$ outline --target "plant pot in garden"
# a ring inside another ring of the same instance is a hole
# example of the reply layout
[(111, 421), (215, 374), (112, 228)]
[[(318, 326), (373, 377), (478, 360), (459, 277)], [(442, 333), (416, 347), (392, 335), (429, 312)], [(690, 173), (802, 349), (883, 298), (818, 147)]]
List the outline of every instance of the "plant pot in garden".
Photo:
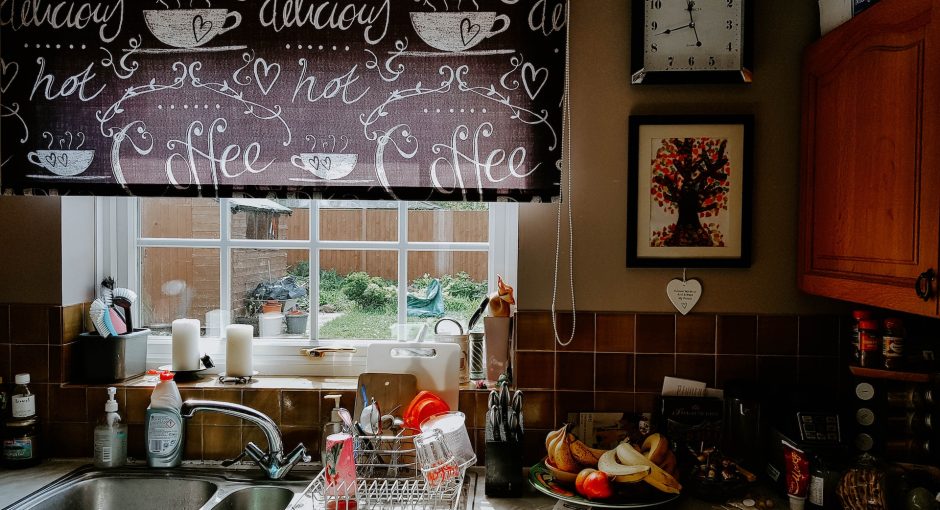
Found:
[(266, 300), (262, 305), (262, 313), (276, 313), (281, 312), (281, 303), (276, 300)]
[(286, 316), (287, 328), (287, 334), (304, 334), (306, 331), (306, 327), (309, 314), (307, 313), (302, 313), (300, 314), (289, 314)]

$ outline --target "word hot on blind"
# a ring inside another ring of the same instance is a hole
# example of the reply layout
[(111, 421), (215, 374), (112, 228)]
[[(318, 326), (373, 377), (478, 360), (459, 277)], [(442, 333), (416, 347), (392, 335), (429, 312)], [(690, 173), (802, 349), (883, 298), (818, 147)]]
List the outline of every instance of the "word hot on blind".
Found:
[(75, 194), (165, 196), (279, 196), (376, 199), (485, 201), (550, 201), (559, 195), (568, 0), (83, 0), (0, 0), (0, 189), (5, 194)]

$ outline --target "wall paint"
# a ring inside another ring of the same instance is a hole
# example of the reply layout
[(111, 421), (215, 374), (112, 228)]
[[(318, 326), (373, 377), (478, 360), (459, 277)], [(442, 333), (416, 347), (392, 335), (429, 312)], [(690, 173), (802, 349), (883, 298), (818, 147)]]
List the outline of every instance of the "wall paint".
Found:
[(60, 285), (62, 262), (60, 224), (60, 199), (51, 197), (0, 196), (0, 239), (2, 243), (0, 250), (0, 303), (61, 304), (62, 289)]
[[(577, 309), (586, 310), (675, 311), (665, 296), (666, 282), (682, 273), (674, 269), (626, 269), (627, 126), (629, 114), (730, 113), (755, 114), (755, 138), (753, 260), (751, 269), (689, 269), (689, 277), (701, 278), (705, 292), (695, 311), (773, 312), (778, 313), (841, 311), (845, 305), (799, 293), (796, 284), (800, 117), (800, 67), (803, 48), (818, 37), (818, 20), (815, 1), (778, 2), (752, 1), (755, 6), (755, 82), (751, 85), (630, 86), (629, 77), (630, 2), (621, 0), (573, 0), (571, 32), (571, 78), (572, 95), (575, 263)], [(548, 309), (551, 305), (556, 206), (540, 204), (521, 205), (520, 217), (519, 288), (522, 309)], [(566, 255), (561, 258), (558, 309), (571, 309)]]
[(95, 279), (95, 199), (91, 197), (62, 197), (61, 201), (62, 257), (62, 305), (69, 305), (92, 301), (95, 297), (96, 284)]

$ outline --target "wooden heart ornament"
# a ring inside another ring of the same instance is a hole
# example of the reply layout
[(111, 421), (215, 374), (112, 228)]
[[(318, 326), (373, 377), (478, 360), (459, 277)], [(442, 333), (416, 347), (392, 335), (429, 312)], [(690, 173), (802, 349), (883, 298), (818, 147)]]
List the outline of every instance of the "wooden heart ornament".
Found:
[(697, 303), (701, 297), (702, 293), (702, 286), (699, 280), (693, 279), (688, 279), (684, 281), (681, 279), (672, 279), (667, 286), (667, 296), (672, 303), (682, 315), (688, 314)]

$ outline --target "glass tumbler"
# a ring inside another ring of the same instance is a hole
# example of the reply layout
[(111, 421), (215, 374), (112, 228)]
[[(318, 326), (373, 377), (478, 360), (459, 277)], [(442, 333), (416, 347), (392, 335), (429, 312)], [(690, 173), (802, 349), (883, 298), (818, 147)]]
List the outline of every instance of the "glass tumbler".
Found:
[(418, 466), (429, 487), (435, 489), (441, 489), (452, 483), (456, 482), (459, 476), (459, 470), (457, 462), (446, 443), (440, 430), (434, 429), (422, 433), (414, 437), (414, 442)]

